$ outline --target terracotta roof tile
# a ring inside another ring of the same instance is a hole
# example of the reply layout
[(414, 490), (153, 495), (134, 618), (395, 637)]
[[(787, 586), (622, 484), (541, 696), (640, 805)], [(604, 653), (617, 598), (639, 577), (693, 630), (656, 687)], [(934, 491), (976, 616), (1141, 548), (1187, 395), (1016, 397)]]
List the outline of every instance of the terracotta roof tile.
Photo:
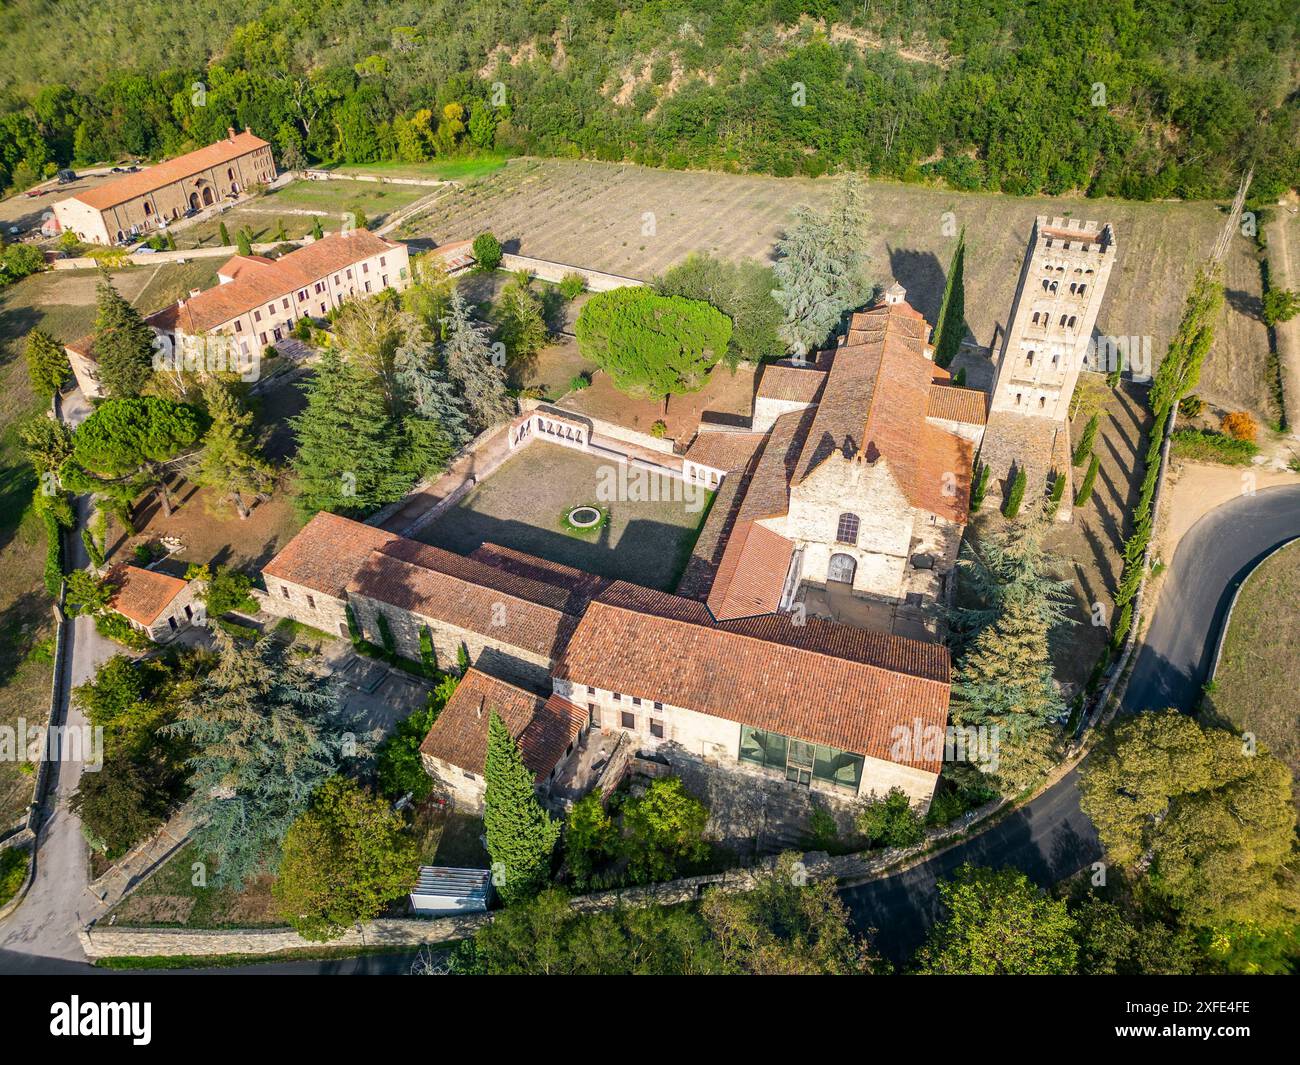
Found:
[[(780, 616), (713, 624), (701, 603), (618, 582), (591, 604), (555, 671), (555, 677), (650, 699), (856, 753), (892, 761), (897, 730), (931, 726), (942, 728), (947, 724), (949, 657), (944, 647), (810, 619), (801, 627)], [(942, 762), (916, 759), (904, 762), (937, 774)]]
[(518, 745), (524, 763), (540, 782), (546, 778), (586, 723), (586, 714), (558, 696), (547, 698), (471, 668), (467, 671), (421, 744), (420, 752), (481, 776), (485, 771), (488, 725), (492, 712), (497, 713)]
[(987, 397), (983, 391), (955, 386), (932, 384), (929, 389), (927, 411), (927, 417), (972, 424), (985, 425), (987, 418)]
[(395, 534), (343, 517), (322, 511), (315, 515), (274, 558), (263, 567), (263, 573), (338, 598), (343, 598), (346, 586), (375, 548), (396, 538)]
[(230, 138), (226, 138), (194, 151), (146, 168), (134, 174), (128, 174), (90, 190), (69, 197), (101, 211), (157, 190), (204, 170), (226, 163), (258, 149), (268, 147), (267, 142), (246, 130)]
[(814, 403), (825, 381), (827, 374), (820, 369), (809, 366), (796, 366), (786, 363), (771, 363), (764, 366), (756, 394), (760, 398), (795, 402)]
[(302, 288), (308, 288), (332, 273), (401, 246), (366, 230), (357, 230), (347, 234), (335, 234), (313, 242), (273, 260), (262, 257), (235, 257), (222, 267), (223, 273), (228, 267), (234, 271), (233, 279), (205, 291), (178, 304), (173, 304), (149, 316), (148, 324), (165, 331), (179, 329), (190, 334), (207, 331)]
[(131, 620), (145, 626), (152, 625), (173, 601), (187, 586), (188, 582), (180, 578), (130, 565), (114, 567), (109, 580), (117, 584), (117, 589), (110, 602), (112, 608)]
[(582, 606), (611, 583), (610, 579), (486, 541), (470, 553), (469, 557), (519, 577), (569, 590), (576, 597), (569, 604), (570, 609)]
[(726, 472), (743, 469), (750, 463), (759, 447), (766, 438), (766, 434), (720, 431), (713, 430), (698, 433), (686, 452), (686, 460)]
[(747, 521), (736, 526), (729, 539), (708, 597), (708, 606), (714, 617), (721, 621), (777, 611), (794, 551), (793, 542), (753, 521)]

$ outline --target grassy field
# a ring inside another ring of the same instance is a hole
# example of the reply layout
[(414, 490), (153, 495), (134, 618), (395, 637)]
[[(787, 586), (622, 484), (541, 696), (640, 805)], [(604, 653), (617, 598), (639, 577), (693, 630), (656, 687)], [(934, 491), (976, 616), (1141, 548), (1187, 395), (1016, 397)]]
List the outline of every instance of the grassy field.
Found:
[[(470, 238), (487, 228), (522, 254), (648, 279), (698, 249), (731, 259), (769, 259), (795, 203), (829, 203), (836, 181), (657, 170), (627, 165), (577, 161), (520, 159), (464, 189), (446, 189), (395, 234), (442, 241)], [(1115, 226), (1119, 255), (1097, 325), (1102, 334), (1152, 337), (1152, 354), (1161, 357), (1180, 317), (1187, 287), (1199, 260), (1209, 252), (1223, 220), (1217, 205), (1206, 203), (1154, 203), (1038, 197), (1021, 198), (874, 181), (867, 184), (871, 226), (867, 247), (877, 282), (895, 278), (908, 289), (908, 299), (933, 322), (937, 314), (958, 226), (967, 227), (966, 312), (974, 338), (986, 347), (1006, 323), (1031, 225), (1037, 214), (1107, 220)], [(1258, 315), (1262, 288), (1254, 241), (1243, 236), (1233, 240), (1225, 268), (1229, 299), (1199, 391), (1221, 404), (1268, 414), (1267, 335)]]
[[(664, 590), (674, 588), (709, 508), (702, 492), (692, 501), (671, 501), (670, 494), (681, 483), (649, 474), (645, 479), (656, 481), (660, 500), (599, 500), (598, 493), (602, 468), (619, 466), (557, 445), (537, 444), (516, 455), (420, 533), (418, 539), (467, 555), (485, 541), (496, 543), (594, 573)], [(610, 509), (609, 521), (595, 534), (575, 534), (565, 530), (563, 519), (570, 507), (593, 503)], [(643, 471), (632, 471), (633, 479)]]
[(1293, 542), (1262, 563), (1249, 577), (1239, 593), (1223, 647), (1222, 656), (1207, 702), (1214, 713), (1239, 729), (1255, 734), (1259, 742), (1300, 776), (1300, 723), (1295, 692), (1300, 685), (1300, 665), (1295, 652), (1300, 642), (1300, 542)]
[(223, 221), (233, 242), (237, 231), (245, 225), (252, 229), (255, 243), (273, 241), (282, 221), (287, 238), (296, 239), (309, 233), (317, 216), (326, 231), (337, 232), (344, 217), (351, 223), (354, 210), (362, 210), (372, 226), (383, 222), (394, 212), (430, 194), (432, 190), (428, 187), (345, 180), (295, 181), (281, 189), (270, 191), (216, 217), (176, 232), (178, 247), (187, 248), (216, 246), (220, 243), (219, 226)]
[(133, 927), (238, 928), (283, 926), (284, 922), (275, 912), (271, 891), (274, 878), (268, 875), (255, 878), (241, 890), (211, 886), (214, 867), (206, 862), (205, 878), (208, 886), (195, 886), (195, 864), (205, 861), (193, 846), (186, 846), (173, 855), (157, 872), (137, 888), (111, 912), (117, 924)]
[(341, 164), (327, 168), (339, 173), (374, 175), (391, 178), (413, 178), (449, 181), (472, 182), (496, 172), (506, 165), (506, 157), (498, 155), (485, 155), (473, 158), (458, 158), (420, 163), (389, 162), (361, 164)]

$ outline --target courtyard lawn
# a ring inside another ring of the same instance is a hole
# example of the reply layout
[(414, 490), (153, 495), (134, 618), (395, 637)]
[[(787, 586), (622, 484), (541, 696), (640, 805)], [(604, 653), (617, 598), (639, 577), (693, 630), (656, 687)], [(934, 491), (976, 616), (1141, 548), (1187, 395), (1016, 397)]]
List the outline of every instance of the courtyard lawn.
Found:
[[(540, 442), (524, 449), (418, 534), (423, 541), (467, 555), (484, 542), (493, 542), (589, 572), (663, 590), (674, 589), (712, 501), (712, 494), (689, 488), (675, 479), (642, 471), (560, 446)], [(572, 507), (593, 503), (609, 510), (609, 519), (596, 534), (566, 531), (564, 517)], [(619, 486), (618, 499), (602, 499), (597, 486), (608, 482)]]
[(1295, 652), (1300, 636), (1300, 542), (1293, 542), (1262, 563), (1248, 578), (1237, 599), (1223, 648), (1220, 664), (1207, 698), (1215, 713), (1239, 729), (1253, 733), (1266, 748), (1300, 776), (1300, 735), (1295, 694), (1300, 682), (1300, 669)]

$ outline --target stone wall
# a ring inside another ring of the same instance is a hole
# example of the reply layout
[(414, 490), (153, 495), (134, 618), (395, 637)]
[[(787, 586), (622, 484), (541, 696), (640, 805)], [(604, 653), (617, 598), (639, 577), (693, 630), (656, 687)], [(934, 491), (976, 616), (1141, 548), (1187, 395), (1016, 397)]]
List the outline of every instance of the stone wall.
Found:
[(276, 577), (264, 575), (267, 591), (253, 589), (252, 594), (263, 612), (279, 617), (287, 617), (322, 631), (345, 639), (350, 637), (346, 620), (346, 601)]
[(494, 638), (456, 626), (447, 622), (403, 610), (361, 594), (350, 596), (354, 614), (364, 638), (378, 646), (384, 645), (377, 620), (381, 611), (386, 618), (399, 654), (412, 661), (420, 662), (420, 630), (423, 625), (428, 627), (439, 668), (447, 668), (456, 662), (459, 648), (464, 644), (473, 665), (492, 675), (526, 686), (542, 690), (549, 686), (552, 661), (544, 655), (512, 645), (505, 638)]

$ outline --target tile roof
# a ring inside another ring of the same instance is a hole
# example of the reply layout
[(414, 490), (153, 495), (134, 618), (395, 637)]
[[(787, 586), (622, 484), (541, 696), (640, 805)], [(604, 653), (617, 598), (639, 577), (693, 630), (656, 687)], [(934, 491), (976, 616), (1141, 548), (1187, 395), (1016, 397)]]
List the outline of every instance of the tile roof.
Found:
[(497, 713), (518, 745), (523, 761), (539, 782), (545, 779), (586, 724), (587, 715), (576, 706), (554, 695), (548, 699), (472, 668), (467, 671), (421, 744), (420, 752), (480, 776), (485, 770), (488, 725), (492, 712)]
[(925, 422), (935, 366), (925, 355), (929, 328), (923, 317), (906, 303), (882, 304), (854, 314), (835, 356), (794, 476), (800, 482), (837, 449), (850, 458), (861, 452), (869, 463), (883, 457), (912, 505), (964, 524), (967, 514), (972, 455), (969, 443)]
[(308, 288), (331, 273), (401, 246), (366, 230), (356, 230), (346, 234), (334, 234), (312, 242), (273, 260), (262, 256), (235, 256), (220, 268), (231, 280), (150, 315), (147, 320), (153, 327), (167, 331), (178, 329), (191, 334), (210, 330), (254, 309), (302, 288)]
[(395, 534), (343, 517), (322, 511), (315, 515), (263, 569), (263, 573), (341, 599), (348, 584), (364, 562), (376, 548), (396, 538)]
[(470, 553), (469, 557), (520, 577), (566, 589), (573, 593), (575, 601), (571, 602), (570, 607), (582, 606), (611, 583), (610, 579), (486, 541)]
[(109, 579), (118, 586), (110, 602), (112, 608), (129, 619), (145, 626), (151, 626), (187, 585), (184, 579), (130, 565), (114, 567)]
[(212, 167), (221, 165), (249, 153), (269, 146), (267, 142), (246, 130), (230, 138), (225, 138), (205, 147), (106, 183), (95, 188), (75, 195), (71, 198), (101, 211), (144, 195)]
[(686, 460), (726, 472), (742, 469), (747, 466), (766, 437), (766, 434), (712, 430), (699, 432), (685, 453)]
[(567, 589), (518, 576), (500, 568), (415, 541), (397, 538), (372, 552), (346, 587), (349, 595), (360, 594), (387, 605), (451, 624), (550, 659), (557, 657), (566, 642), (584, 602)]
[(951, 386), (931, 383), (928, 396), (927, 417), (979, 425), (985, 425), (987, 418), (987, 397), (983, 391), (955, 386)]
[(787, 413), (776, 419), (755, 465), (748, 488), (737, 515), (737, 523), (757, 519), (782, 515), (788, 512), (790, 484), (808, 432), (816, 413), (816, 407)]
[[(703, 604), (617, 581), (593, 603), (579, 625), (554, 673), (557, 678), (653, 700), (892, 762), (897, 730), (947, 725), (950, 657), (942, 646), (810, 619), (801, 626), (780, 615), (714, 624)], [(941, 760), (903, 759), (907, 763), (937, 774)]]
[(796, 366), (785, 363), (771, 363), (764, 366), (757, 390), (757, 397), (785, 401), (809, 403), (815, 402), (818, 394), (826, 379), (826, 374), (822, 369), (809, 366)]
[(707, 599), (710, 611), (718, 621), (775, 612), (778, 608), (794, 550), (794, 543), (754, 521), (747, 521), (737, 525), (730, 536)]

